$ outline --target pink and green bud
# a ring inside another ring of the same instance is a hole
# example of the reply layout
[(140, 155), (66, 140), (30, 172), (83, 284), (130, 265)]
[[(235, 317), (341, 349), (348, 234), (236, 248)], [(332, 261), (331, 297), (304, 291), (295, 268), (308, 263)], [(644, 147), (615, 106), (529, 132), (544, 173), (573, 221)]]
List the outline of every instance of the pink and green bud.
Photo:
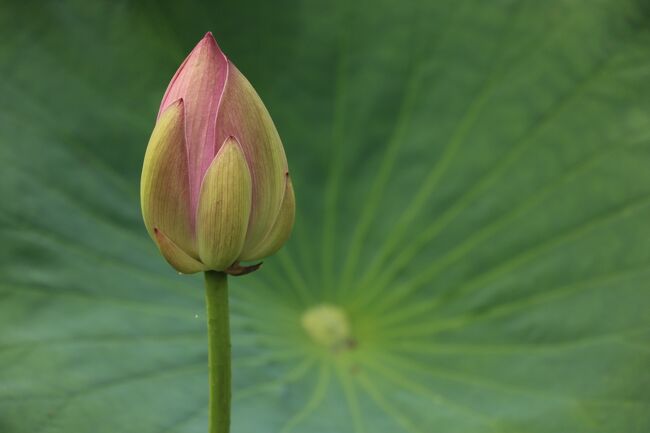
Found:
[(179, 272), (188, 273), (211, 270), (240, 274), (252, 269), (240, 266), (239, 261), (255, 261), (275, 253), (288, 239), (294, 222), (295, 200), (283, 146), (269, 113), (251, 85), (221, 51), (209, 32), (197, 45), (179, 68), (168, 87), (161, 104), (159, 114), (146, 151), (141, 180), (141, 205), (146, 228), (167, 261)]

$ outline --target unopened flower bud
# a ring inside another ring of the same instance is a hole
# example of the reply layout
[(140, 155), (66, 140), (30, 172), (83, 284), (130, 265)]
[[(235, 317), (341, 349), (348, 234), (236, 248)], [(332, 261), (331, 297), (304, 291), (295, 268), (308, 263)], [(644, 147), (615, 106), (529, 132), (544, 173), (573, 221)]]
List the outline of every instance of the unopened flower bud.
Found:
[(294, 222), (295, 200), (283, 146), (272, 119), (253, 87), (221, 51), (209, 32), (187, 57), (174, 76), (163, 98), (157, 120), (146, 151), (141, 180), (141, 205), (146, 228), (167, 261), (179, 272), (188, 273), (212, 270), (240, 274), (250, 269), (239, 265), (239, 261), (255, 261), (275, 253), (288, 239)]

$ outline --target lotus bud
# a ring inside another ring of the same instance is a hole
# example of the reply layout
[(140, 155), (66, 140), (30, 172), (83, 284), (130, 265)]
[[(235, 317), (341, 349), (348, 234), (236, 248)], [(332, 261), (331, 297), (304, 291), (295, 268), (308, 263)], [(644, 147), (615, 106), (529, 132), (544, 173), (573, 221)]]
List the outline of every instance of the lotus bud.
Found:
[(256, 261), (275, 253), (288, 239), (294, 222), (295, 200), (283, 146), (269, 113), (249, 82), (221, 51), (212, 35), (208, 33), (186, 58), (172, 79), (162, 100), (156, 123), (146, 150), (141, 179), (141, 206), (146, 229), (167, 261), (182, 274), (209, 270), (240, 274), (254, 270), (257, 266), (240, 266), (239, 261)]

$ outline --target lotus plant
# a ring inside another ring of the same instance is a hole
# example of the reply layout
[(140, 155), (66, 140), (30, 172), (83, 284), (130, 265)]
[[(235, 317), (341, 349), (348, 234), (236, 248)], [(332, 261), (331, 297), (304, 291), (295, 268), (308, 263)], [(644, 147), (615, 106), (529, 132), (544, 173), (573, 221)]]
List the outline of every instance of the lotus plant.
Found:
[(229, 429), (230, 403), (230, 356), (227, 275), (241, 275), (256, 270), (260, 264), (242, 265), (243, 261), (257, 261), (276, 252), (288, 239), (294, 222), (295, 200), (286, 158), (279, 135), (267, 110), (252, 86), (220, 49), (211, 33), (207, 33), (181, 65), (172, 79), (163, 97), (155, 126), (145, 153), (141, 182), (141, 206), (146, 229), (169, 264), (181, 273), (205, 272), (209, 343), (210, 403), (210, 433), (226, 433)]

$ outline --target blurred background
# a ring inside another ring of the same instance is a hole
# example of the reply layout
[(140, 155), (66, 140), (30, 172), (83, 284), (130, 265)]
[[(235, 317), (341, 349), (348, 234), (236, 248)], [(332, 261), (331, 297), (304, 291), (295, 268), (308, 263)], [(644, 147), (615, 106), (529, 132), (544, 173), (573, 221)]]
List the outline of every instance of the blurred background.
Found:
[[(222, 49), (257, 89), (283, 138), (297, 195), (298, 213), (292, 240), (255, 275), (231, 279), (234, 365), (233, 433), (612, 432), (640, 433), (650, 431), (650, 50), (650, 7), (643, 0), (481, 0), (189, 1), (3, 1), (0, 10), (0, 433), (92, 432), (196, 433), (207, 430), (207, 370), (202, 278), (178, 275), (162, 260), (141, 221), (138, 190), (143, 155), (163, 93), (177, 67), (206, 31), (212, 31)], [(351, 344), (334, 348), (313, 338), (302, 326), (303, 315), (324, 304), (344, 314)]]

